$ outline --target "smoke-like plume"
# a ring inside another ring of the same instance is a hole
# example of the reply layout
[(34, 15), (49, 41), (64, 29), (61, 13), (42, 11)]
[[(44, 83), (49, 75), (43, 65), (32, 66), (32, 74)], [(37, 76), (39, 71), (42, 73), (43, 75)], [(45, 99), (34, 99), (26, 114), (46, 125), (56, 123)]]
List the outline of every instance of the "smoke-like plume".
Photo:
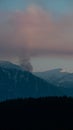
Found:
[(31, 72), (33, 71), (33, 68), (30, 62), (30, 56), (29, 54), (28, 56), (29, 52), (24, 51), (24, 53), (22, 52), (20, 57), (19, 55), (19, 64), (22, 68), (24, 70)]
[(33, 68), (27, 57), (23, 58), (20, 58), (20, 65), (22, 68), (23, 69), (27, 71), (32, 72)]

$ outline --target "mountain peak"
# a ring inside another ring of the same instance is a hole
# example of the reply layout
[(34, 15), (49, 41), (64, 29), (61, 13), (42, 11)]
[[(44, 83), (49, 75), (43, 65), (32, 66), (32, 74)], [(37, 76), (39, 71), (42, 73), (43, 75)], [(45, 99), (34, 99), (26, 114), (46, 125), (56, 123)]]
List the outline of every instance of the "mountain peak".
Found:
[(8, 61), (0, 61), (0, 67), (11, 69), (11, 68), (20, 69), (21, 69), (21, 67)]

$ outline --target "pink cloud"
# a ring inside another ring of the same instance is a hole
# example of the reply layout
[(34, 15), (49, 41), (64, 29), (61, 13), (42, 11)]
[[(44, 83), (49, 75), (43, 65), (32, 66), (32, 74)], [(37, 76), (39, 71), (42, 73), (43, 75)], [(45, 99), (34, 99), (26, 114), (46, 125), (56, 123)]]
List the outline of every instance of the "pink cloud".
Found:
[[(51, 13), (47, 12), (39, 7), (33, 6), (31, 6), (23, 12), (19, 11), (17, 11), (13, 13), (0, 13), (0, 49), (0, 51), (1, 49), (3, 54), (5, 52), (5, 55), (9, 52), (9, 53), (12, 52), (11, 54), (14, 55), (14, 54), (18, 56), (18, 54), (22, 52), (24, 55), (24, 51), (27, 47), (28, 53), (29, 51), (31, 55), (32, 54), (36, 53), (36, 55), (41, 54), (58, 54), (56, 55), (60, 54), (60, 55), (64, 54), (73, 55), (73, 19), (73, 15), (71, 15), (63, 17), (60, 21), (56, 22), (53, 19), (53, 17)], [(7, 51), (6, 53), (5, 51), (5, 50)]]

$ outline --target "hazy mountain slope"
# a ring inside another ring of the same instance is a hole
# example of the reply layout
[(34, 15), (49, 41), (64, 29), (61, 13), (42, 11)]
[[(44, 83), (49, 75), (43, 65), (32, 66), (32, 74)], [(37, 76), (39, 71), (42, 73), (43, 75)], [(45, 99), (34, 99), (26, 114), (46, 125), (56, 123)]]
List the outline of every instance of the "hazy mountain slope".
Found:
[(62, 94), (59, 89), (55, 86), (49, 83), (44, 80), (37, 77), (33, 75), (29, 72), (23, 70), (18, 66), (8, 62), (0, 62), (0, 100), (3, 100), (13, 98), (17, 98), (32, 97), (48, 96), (57, 96), (62, 95)]
[(66, 72), (62, 72), (61, 73), (62, 69), (53, 69), (55, 70), (51, 70), (44, 72), (37, 72), (33, 74), (41, 78), (46, 80), (47, 81), (56, 85), (60, 87), (73, 87), (73, 74), (71, 73)]

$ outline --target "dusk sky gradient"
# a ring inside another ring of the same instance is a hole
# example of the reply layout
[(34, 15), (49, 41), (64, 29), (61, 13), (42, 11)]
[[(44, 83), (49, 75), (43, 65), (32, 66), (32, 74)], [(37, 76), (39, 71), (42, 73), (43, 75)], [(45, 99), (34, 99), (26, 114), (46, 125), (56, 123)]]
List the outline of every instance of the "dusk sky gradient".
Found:
[[(71, 0), (0, 0), (0, 57), (2, 58), (8, 56), (6, 57), (10, 58), (10, 55), (14, 60), (16, 56), (18, 58), (23, 56), (24, 57), (26, 56), (32, 59), (31, 62), (34, 68), (35, 68), (34, 71), (42, 71), (53, 68), (62, 67), (72, 71), (73, 67), (72, 68), (73, 64), (71, 61), (71, 67), (68, 63), (70, 63), (70, 59), (73, 60), (73, 1)], [(45, 61), (47, 65), (42, 64), (41, 58), (42, 56), (43, 58), (43, 62), (44, 64)], [(61, 61), (61, 64), (57, 64)], [(66, 60), (63, 60), (61, 59), (65, 59), (66, 56)], [(37, 58), (39, 60), (34, 60)], [(26, 50), (25, 54), (24, 51), (24, 50)], [(66, 63), (67, 64), (69, 65), (67, 67)], [(45, 59), (46, 56), (46, 61), (44, 59)], [(49, 62), (47, 62), (48, 59)], [(48, 63), (51, 62), (51, 64)], [(56, 60), (56, 65), (55, 63)], [(54, 64), (53, 66), (51, 65)], [(40, 57), (40, 61), (39, 59)], [(55, 61), (54, 59), (55, 57)], [(39, 66), (39, 70), (38, 68)]]

